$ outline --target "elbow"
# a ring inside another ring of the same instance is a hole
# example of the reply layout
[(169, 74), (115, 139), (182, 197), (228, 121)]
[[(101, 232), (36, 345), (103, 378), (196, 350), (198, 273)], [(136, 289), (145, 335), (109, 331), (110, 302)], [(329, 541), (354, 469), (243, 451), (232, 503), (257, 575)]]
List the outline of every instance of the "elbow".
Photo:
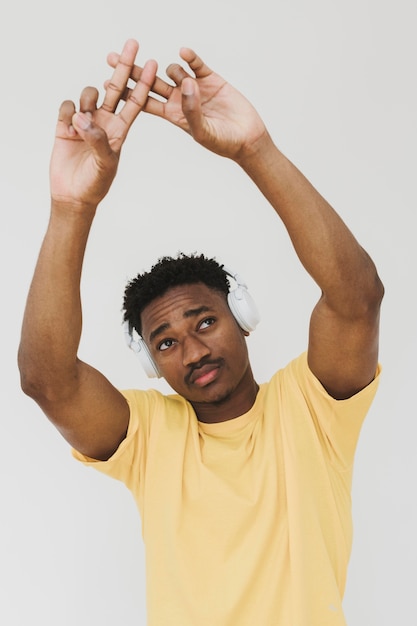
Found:
[(71, 402), (75, 396), (79, 392), (80, 380), (78, 361), (74, 364), (62, 363), (55, 359), (48, 360), (45, 355), (27, 348), (22, 342), (18, 352), (17, 362), (20, 375), (20, 384), (22, 392), (36, 402), (41, 409), (53, 422), (58, 422), (55, 418), (65, 405)]
[(64, 382), (58, 368), (49, 365), (42, 359), (35, 358), (26, 352), (22, 346), (19, 349), (17, 362), (20, 375), (20, 384), (22, 392), (43, 407), (48, 402), (55, 401), (61, 397), (65, 387)]
[(20, 373), (20, 383), (22, 392), (26, 395), (34, 400), (39, 404), (41, 403), (46, 394), (44, 391), (44, 386), (32, 376), (28, 375), (28, 373), (21, 370)]
[(385, 291), (384, 286), (376, 270), (372, 274), (367, 280), (363, 282), (360, 289), (356, 289), (356, 296), (352, 300), (352, 304), (351, 313), (353, 318), (358, 319), (358, 318), (362, 319), (375, 320), (379, 319), (380, 310)]
[(33, 373), (36, 368), (29, 366), (28, 359), (21, 344), (19, 347), (17, 358), (17, 363), (20, 376), (20, 383), (21, 389), (26, 396), (33, 397), (36, 393), (36, 385), (34, 379), (34, 373)]
[(347, 264), (348, 272), (348, 279), (346, 285), (346, 296), (351, 304), (351, 311), (354, 317), (373, 317), (378, 316), (385, 291), (384, 286), (373, 261), (367, 252), (362, 247), (362, 254), (358, 261), (358, 265), (352, 265), (349, 270), (349, 263)]
[(365, 250), (362, 248), (362, 257), (360, 263), (350, 275), (346, 284), (346, 294), (352, 305), (352, 314), (359, 317), (371, 315), (371, 316), (378, 315), (385, 292), (384, 286), (373, 261)]
[(18, 360), (18, 367), (20, 375), (20, 384), (22, 392), (29, 397), (38, 402), (46, 395), (45, 388), (46, 390), (46, 383), (40, 374), (40, 366), (39, 368), (34, 364), (29, 364), (26, 358), (22, 356), (21, 350), (19, 351)]
[(385, 293), (385, 289), (383, 284), (375, 268), (373, 277), (368, 290), (368, 297), (369, 305), (371, 309), (379, 311)]
[(351, 276), (348, 282), (340, 283), (341, 289), (333, 294), (330, 292), (322, 292), (322, 299), (327, 302), (328, 308), (342, 317), (353, 322), (361, 320), (368, 320), (372, 323), (379, 319), (380, 310), (385, 291), (384, 286), (375, 268), (371, 272), (367, 271)]

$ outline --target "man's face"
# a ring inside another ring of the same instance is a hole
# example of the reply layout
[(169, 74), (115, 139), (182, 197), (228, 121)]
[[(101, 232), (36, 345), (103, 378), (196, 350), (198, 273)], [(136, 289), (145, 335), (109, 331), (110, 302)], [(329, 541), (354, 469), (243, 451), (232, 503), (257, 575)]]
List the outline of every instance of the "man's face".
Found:
[(224, 294), (212, 289), (201, 283), (174, 287), (145, 307), (141, 315), (143, 337), (161, 374), (175, 391), (192, 403), (220, 403), (226, 400), (248, 380), (253, 380), (249, 365), (247, 348), (245, 338), (246, 333), (238, 325), (229, 308)]

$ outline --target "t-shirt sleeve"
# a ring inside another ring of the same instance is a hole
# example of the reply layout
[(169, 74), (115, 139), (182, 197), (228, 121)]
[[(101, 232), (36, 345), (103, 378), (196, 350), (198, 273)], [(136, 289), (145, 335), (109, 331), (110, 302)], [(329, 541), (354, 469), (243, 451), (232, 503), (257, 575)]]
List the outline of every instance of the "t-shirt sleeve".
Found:
[(106, 461), (97, 460), (82, 454), (73, 448), (71, 453), (75, 459), (113, 478), (121, 481), (134, 493), (138, 494), (146, 466), (146, 463), (151, 417), (155, 400), (153, 391), (126, 390), (121, 392), (127, 400), (130, 410), (130, 415), (127, 435), (113, 455)]
[(381, 367), (378, 363), (375, 376), (368, 386), (348, 399), (342, 400), (337, 400), (330, 396), (322, 385), (309, 368), (306, 352), (290, 364), (290, 375), (296, 380), (304, 397), (304, 401), (308, 404), (311, 416), (333, 463), (342, 468), (349, 468), (352, 464), (361, 428), (375, 396), (379, 384)]

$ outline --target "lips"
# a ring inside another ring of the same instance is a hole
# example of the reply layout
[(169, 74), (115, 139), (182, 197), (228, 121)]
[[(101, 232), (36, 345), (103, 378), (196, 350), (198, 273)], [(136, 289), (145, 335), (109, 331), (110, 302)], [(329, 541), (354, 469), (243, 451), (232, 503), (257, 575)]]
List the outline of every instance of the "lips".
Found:
[(193, 369), (187, 377), (187, 383), (195, 385), (201, 387), (205, 386), (212, 382), (217, 378), (221, 364), (222, 363), (215, 361), (217, 362), (210, 362), (198, 367), (194, 367)]

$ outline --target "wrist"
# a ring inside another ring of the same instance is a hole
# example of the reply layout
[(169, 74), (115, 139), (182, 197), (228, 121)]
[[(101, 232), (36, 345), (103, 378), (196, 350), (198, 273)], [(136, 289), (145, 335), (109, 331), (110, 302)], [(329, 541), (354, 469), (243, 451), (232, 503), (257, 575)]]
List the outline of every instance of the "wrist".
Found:
[(81, 246), (81, 250), (86, 244), (95, 214), (96, 206), (93, 205), (52, 198), (49, 225), (49, 229), (55, 239), (60, 242), (64, 247), (69, 244), (71, 248), (76, 241), (76, 247)]
[(52, 196), (51, 199), (51, 214), (64, 219), (86, 221), (92, 221), (96, 212), (98, 204), (82, 201), (77, 201), (70, 199), (56, 197)]
[(262, 167), (273, 159), (275, 162), (278, 156), (280, 156), (284, 158), (275, 145), (266, 129), (265, 132), (261, 135), (252, 143), (241, 150), (236, 161), (244, 171), (250, 175), (253, 170)]

